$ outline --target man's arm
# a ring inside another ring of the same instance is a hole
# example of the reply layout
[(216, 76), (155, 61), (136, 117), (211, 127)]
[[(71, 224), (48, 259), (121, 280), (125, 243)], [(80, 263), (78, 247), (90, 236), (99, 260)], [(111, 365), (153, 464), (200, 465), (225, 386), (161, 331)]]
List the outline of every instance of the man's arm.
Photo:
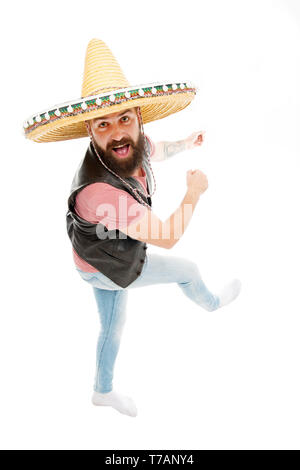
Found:
[(165, 160), (176, 154), (185, 150), (186, 150), (186, 144), (185, 140), (179, 140), (181, 141), (171, 142), (167, 142), (163, 141), (161, 142), (155, 143), (155, 150), (151, 158), (151, 161), (157, 162)]
[(169, 218), (163, 222), (150, 210), (146, 209), (144, 216), (140, 219), (138, 223), (131, 224), (126, 227), (122, 227), (121, 231), (132, 238), (167, 249), (172, 248), (179, 240), (185, 231), (191, 219), (200, 196), (207, 188), (207, 177), (199, 170), (190, 170), (187, 172), (188, 188), (180, 205), (175, 212), (171, 214)]
[(151, 157), (151, 161), (157, 162), (165, 160), (180, 152), (194, 148), (202, 144), (204, 139), (205, 131), (198, 131), (200, 132), (195, 132), (185, 139), (173, 142), (164, 141), (155, 143), (154, 147), (154, 151)]

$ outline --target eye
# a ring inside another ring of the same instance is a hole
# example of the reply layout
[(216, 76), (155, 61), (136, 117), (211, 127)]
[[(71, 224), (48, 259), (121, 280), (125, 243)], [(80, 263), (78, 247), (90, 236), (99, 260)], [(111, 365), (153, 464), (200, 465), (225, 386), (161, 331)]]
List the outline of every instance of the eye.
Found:
[(126, 116), (122, 116), (121, 120), (124, 122), (126, 122), (130, 119), (129, 118), (126, 114)]
[(106, 127), (107, 123), (108, 122), (103, 121), (97, 126), (102, 128)]

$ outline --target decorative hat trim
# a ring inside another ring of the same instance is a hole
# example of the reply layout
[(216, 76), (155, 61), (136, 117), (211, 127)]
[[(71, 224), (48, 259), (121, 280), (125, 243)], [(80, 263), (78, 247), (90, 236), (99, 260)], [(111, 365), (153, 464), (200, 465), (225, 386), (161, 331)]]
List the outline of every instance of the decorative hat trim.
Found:
[(79, 114), (87, 114), (91, 111), (103, 109), (113, 105), (119, 104), (128, 101), (134, 102), (135, 99), (154, 97), (173, 94), (190, 92), (196, 94), (197, 90), (196, 86), (189, 82), (172, 82), (156, 82), (143, 85), (135, 85), (134, 87), (120, 88), (113, 87), (114, 89), (109, 92), (88, 96), (59, 104), (31, 116), (24, 122), (23, 127), (26, 136), (33, 130), (50, 122), (56, 121), (68, 117), (75, 116)]

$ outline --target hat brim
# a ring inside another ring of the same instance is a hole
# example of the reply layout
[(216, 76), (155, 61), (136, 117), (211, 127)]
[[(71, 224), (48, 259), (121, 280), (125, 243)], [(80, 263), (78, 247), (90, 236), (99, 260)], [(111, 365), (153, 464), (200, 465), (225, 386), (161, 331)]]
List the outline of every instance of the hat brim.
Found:
[[(189, 105), (194, 98), (196, 93), (196, 87), (188, 83), (186, 83), (174, 90), (172, 84), (166, 85), (156, 86), (156, 94), (148, 93), (149, 85), (135, 90), (131, 87), (129, 99), (124, 97), (124, 90), (118, 90), (113, 92), (114, 101), (106, 100), (102, 97), (101, 107), (96, 104), (96, 97), (86, 97), (79, 100), (79, 104), (72, 103), (72, 113), (68, 112), (68, 103), (54, 107), (50, 111), (41, 113), (29, 119), (27, 127), (24, 129), (26, 137), (36, 142), (49, 142), (66, 140), (78, 138), (87, 137), (88, 133), (86, 128), (85, 121), (134, 107), (140, 107), (143, 121), (145, 124), (149, 122), (164, 118), (171, 114), (181, 111)], [(80, 105), (84, 100), (85, 106), (84, 110)], [(139, 90), (143, 91), (143, 97), (138, 94)], [(55, 112), (57, 109), (60, 115), (58, 116)]]

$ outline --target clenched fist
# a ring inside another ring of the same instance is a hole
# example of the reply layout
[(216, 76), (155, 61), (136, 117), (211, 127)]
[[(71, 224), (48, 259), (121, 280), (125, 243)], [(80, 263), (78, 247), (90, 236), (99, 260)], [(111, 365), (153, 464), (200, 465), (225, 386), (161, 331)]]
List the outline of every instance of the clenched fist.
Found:
[(187, 184), (188, 189), (190, 189), (197, 194), (200, 195), (205, 192), (208, 187), (208, 181), (206, 176), (201, 170), (195, 169), (197, 170), (189, 170), (188, 169), (186, 178)]

